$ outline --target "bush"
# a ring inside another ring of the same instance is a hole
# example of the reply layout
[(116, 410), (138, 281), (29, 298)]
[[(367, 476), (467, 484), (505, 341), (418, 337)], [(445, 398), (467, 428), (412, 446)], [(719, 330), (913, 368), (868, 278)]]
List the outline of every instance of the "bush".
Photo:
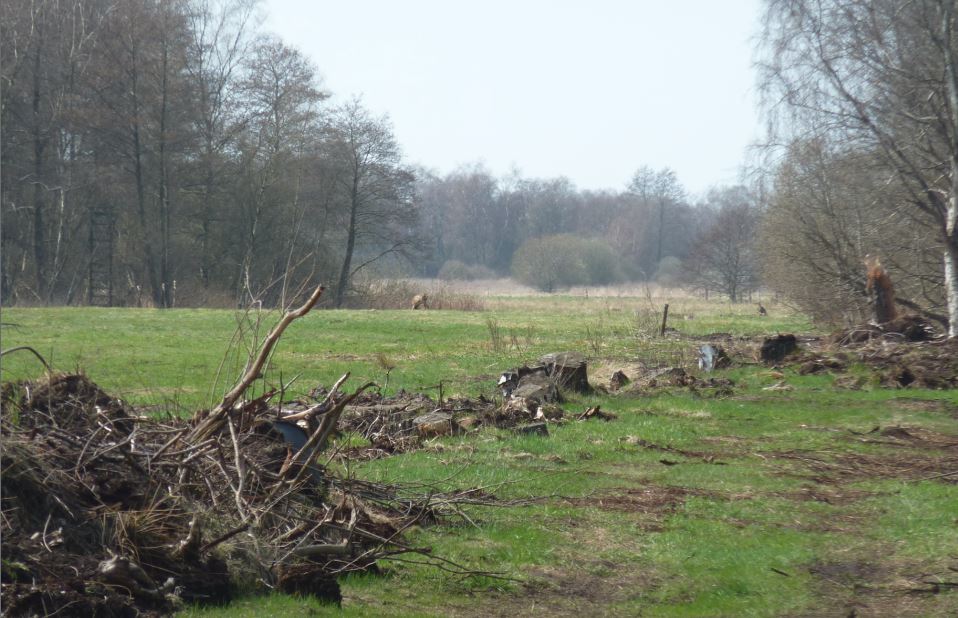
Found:
[(445, 281), (462, 280), (469, 281), (483, 279), (492, 279), (496, 277), (496, 273), (492, 270), (480, 264), (474, 264), (468, 265), (458, 260), (448, 260), (443, 264), (436, 277)]
[(621, 277), (616, 256), (608, 245), (598, 239), (584, 239), (566, 234), (529, 239), (513, 255), (512, 270), (513, 276), (522, 283), (546, 292), (552, 292), (558, 289), (575, 285), (602, 285), (614, 282)]
[(672, 286), (677, 284), (683, 279), (683, 263), (679, 258), (672, 256), (665, 256), (659, 263), (654, 276), (655, 282), (667, 286)]
[(613, 249), (606, 243), (597, 239), (579, 239), (583, 261), (587, 272), (588, 284), (593, 285), (607, 285), (620, 281), (622, 277), (619, 261)]

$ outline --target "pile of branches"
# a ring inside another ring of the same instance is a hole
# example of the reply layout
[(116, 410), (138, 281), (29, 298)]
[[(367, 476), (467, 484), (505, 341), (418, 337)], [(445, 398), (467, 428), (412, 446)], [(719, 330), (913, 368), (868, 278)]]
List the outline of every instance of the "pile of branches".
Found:
[[(337, 574), (376, 568), (376, 561), (412, 553), (441, 568), (468, 572), (402, 540), (403, 531), (415, 524), (436, 522), (475, 500), (468, 492), (458, 494), (428, 493), (337, 478), (318, 462), (344, 408), (369, 385), (347, 394), (340, 390), (348, 373), (315, 406), (281, 418), (282, 411), (269, 405), (272, 392), (248, 402), (242, 398), (287, 324), (310, 309), (321, 290), (302, 309), (287, 313), (267, 338), (245, 375), (214, 409), (188, 421), (142, 418), (80, 374), (47, 374), (37, 381), (4, 384), (0, 420), (3, 442), (0, 532), (3, 536), (2, 603), (8, 615), (48, 615), (63, 610), (74, 615), (164, 615), (187, 603), (223, 603), (237, 591), (277, 590), (339, 601)], [(283, 428), (301, 431), (301, 439), (291, 441)]]

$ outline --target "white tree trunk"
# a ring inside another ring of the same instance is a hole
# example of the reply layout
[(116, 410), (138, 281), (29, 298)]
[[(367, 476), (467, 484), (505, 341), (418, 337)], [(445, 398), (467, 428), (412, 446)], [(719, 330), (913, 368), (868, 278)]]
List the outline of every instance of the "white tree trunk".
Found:
[[(948, 337), (953, 338), (958, 337), (958, 195), (954, 191), (948, 202), (946, 218), (946, 238), (944, 254), (944, 280), (946, 291), (947, 306), (949, 321)], [(958, 186), (958, 168), (952, 172), (957, 175), (953, 186)]]

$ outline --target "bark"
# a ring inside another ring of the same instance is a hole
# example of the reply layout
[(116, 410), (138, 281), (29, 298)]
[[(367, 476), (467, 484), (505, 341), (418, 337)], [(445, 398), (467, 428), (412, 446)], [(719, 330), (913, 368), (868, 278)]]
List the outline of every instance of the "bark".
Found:
[(944, 232), (945, 237), (944, 250), (944, 283), (946, 290), (947, 307), (949, 320), (948, 334), (949, 338), (958, 337), (958, 58), (951, 42), (954, 35), (954, 16), (955, 6), (953, 2), (946, 0), (942, 5), (942, 30), (941, 35), (944, 54), (945, 81), (950, 115), (950, 130), (952, 145), (950, 156), (951, 192), (946, 206)]

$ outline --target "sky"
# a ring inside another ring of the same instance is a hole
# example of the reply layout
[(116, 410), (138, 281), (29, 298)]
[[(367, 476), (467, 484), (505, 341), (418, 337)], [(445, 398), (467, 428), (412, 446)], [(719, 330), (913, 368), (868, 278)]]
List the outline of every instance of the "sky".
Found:
[(300, 50), (314, 63), (336, 103), (358, 96), (372, 113), (388, 115), (408, 162), (444, 173), (479, 161), (497, 176), (517, 171), (525, 178), (569, 177), (581, 190), (623, 190), (638, 167), (672, 168), (687, 189), (697, 195), (714, 185), (737, 183), (748, 146), (760, 136), (751, 40), (758, 28), (760, 0), (469, 0), (265, 0), (263, 26)]

